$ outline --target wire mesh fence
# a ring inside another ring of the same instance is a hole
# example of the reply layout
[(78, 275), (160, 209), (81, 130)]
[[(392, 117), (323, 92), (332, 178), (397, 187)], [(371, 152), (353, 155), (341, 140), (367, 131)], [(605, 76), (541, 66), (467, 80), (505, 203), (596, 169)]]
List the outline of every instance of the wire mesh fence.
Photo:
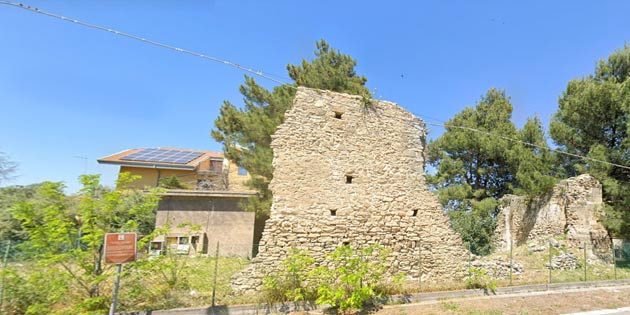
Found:
[[(149, 249), (140, 249), (137, 261), (122, 266), (117, 310), (122, 311), (233, 304), (250, 302), (247, 298), (231, 295), (230, 280), (232, 276), (241, 271), (249, 264), (257, 244), (222, 244), (216, 243), (205, 253), (165, 251), (153, 255)], [(112, 296), (117, 265), (96, 264), (90, 255), (74, 255), (66, 252), (53, 260), (44, 261), (31, 252), (32, 256), (22, 253), (13, 241), (0, 241), (1, 268), (0, 273), (0, 314), (23, 314), (30, 308), (61, 308), (77, 306), (99, 309), (107, 309)], [(234, 251), (242, 248), (242, 252)]]
[[(630, 278), (630, 269), (627, 265), (628, 259), (620, 248), (613, 246), (594, 246), (588, 243), (560, 242), (552, 239), (545, 242), (524, 244), (518, 246), (512, 245), (505, 251), (496, 253), (480, 260), (493, 263), (484, 265), (488, 276), (503, 286), (534, 284), (546, 284), (570, 282), (626, 279)], [(496, 272), (496, 269), (507, 267), (507, 272)]]
[[(142, 250), (137, 261), (123, 266), (119, 297), (119, 310), (161, 309), (260, 302), (259, 297), (234, 295), (230, 284), (231, 278), (249, 266), (258, 244), (247, 244), (217, 243), (208, 245), (206, 253), (184, 253), (176, 251), (164, 251), (157, 254)], [(566, 282), (630, 279), (630, 252), (619, 246), (611, 245), (607, 248), (595, 247), (589, 244), (571, 244), (549, 240), (543, 243), (521, 244), (485, 257), (469, 255), (463, 267), (464, 281), (450, 283), (434, 279), (427, 281), (423, 279), (423, 274), (432, 272), (427, 268), (430, 253), (419, 246), (417, 253), (417, 274), (409, 275), (405, 288), (395, 288), (400, 292), (408, 293), (468, 288), (472, 280), (484, 279), (496, 286), (512, 286), (534, 284), (550, 284)], [(0, 281), (0, 314), (19, 314), (18, 310), (25, 307), (25, 303), (43, 303), (51, 298), (51, 291), (58, 290), (64, 293), (57, 300), (60, 306), (96, 298), (99, 303), (109, 303), (113, 289), (115, 265), (102, 265), (101, 273), (91, 278), (80, 274), (90, 270), (84, 268), (85, 261), (71, 261), (63, 266), (57, 261), (45, 266), (22, 254), (10, 240), (0, 241), (0, 253), (2, 257), (2, 271)], [(239, 254), (233, 251), (238, 248), (248, 248)]]

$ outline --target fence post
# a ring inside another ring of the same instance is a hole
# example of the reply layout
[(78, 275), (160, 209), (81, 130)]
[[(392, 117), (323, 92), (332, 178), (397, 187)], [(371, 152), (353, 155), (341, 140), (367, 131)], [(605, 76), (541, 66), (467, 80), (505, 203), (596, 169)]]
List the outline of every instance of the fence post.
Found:
[(472, 245), (473, 244), (469, 243), (469, 252), (468, 269), (468, 273), (470, 279), (472, 276), (472, 254)]
[(548, 251), (549, 255), (548, 260), (548, 284), (547, 288), (549, 288), (549, 284), (551, 284), (552, 280), (552, 247), (551, 240), (549, 240), (548, 243)]
[(612, 245), (612, 257), (614, 273), (614, 280), (617, 280), (617, 275), (616, 260), (616, 256), (614, 242)]
[(216, 251), (215, 258), (214, 278), (213, 281), (212, 300), (212, 307), (215, 308), (216, 294), (217, 277), (218, 271), (219, 249), (219, 241), (217, 241)]
[(584, 242), (584, 246), (583, 250), (584, 256), (584, 280), (586, 283), (587, 279), (587, 246), (586, 242)]
[(509, 278), (509, 285), (512, 286), (512, 282), (513, 266), (513, 242), (514, 244), (513, 240), (510, 240), (510, 261)]
[(419, 292), (423, 291), (422, 290), (422, 242), (420, 239), (418, 242), (419, 260), (418, 259), (419, 274)]

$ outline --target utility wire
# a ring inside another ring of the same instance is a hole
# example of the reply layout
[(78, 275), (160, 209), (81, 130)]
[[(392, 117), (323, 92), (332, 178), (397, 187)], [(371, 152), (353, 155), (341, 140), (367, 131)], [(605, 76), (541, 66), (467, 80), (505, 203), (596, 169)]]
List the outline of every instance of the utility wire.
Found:
[(630, 167), (623, 165), (614, 163), (572, 153), (543, 146), (538, 145), (524, 141), (508, 137), (477, 129), (469, 127), (459, 126), (447, 124), (440, 124), (427, 122), (428, 125), (437, 126), (447, 128), (455, 128), (475, 132), (502, 139), (541, 149), (578, 158), (591, 161), (605, 164), (621, 168), (630, 170)]
[(0, 4), (12, 6), (51, 17), (78, 24), (82, 26), (112, 33), (121, 36), (136, 40), (178, 52), (184, 53), (227, 65), (252, 74), (280, 84), (287, 84), (286, 82), (276, 79), (265, 73), (259, 70), (255, 70), (230, 61), (207, 55), (193, 51), (177, 47), (167, 44), (139, 36), (98, 25), (82, 21), (46, 11), (33, 7), (19, 3), (2, 0), (0, 0)]
[[(139, 36), (98, 25), (63, 16), (19, 3), (4, 0), (0, 0), (0, 4), (12, 6), (40, 14), (70, 22), (83, 26), (111, 33), (160, 47), (227, 65), (260, 77), (282, 85), (286, 85), (291, 88), (297, 90), (297, 87), (293, 85), (274, 78), (267, 74), (259, 70), (255, 70), (230, 61), (207, 55), (190, 50), (181, 48)], [(426, 124), (445, 128), (455, 128), (475, 132), (537, 148), (586, 160), (605, 164), (625, 169), (630, 169), (630, 167), (623, 165), (597, 159), (530, 143), (520, 140), (469, 127), (425, 122)], [(343, 104), (331, 98), (320, 94), (318, 97), (322, 98), (334, 103)], [(415, 115), (427, 119), (444, 122), (443, 120), (427, 116), (419, 115)], [(410, 121), (415, 121), (412, 119), (401, 118)], [(399, 116), (394, 118), (401, 119)]]
[[(623, 165), (606, 161), (585, 156), (551, 148), (550, 147), (538, 145), (517, 139), (470, 127), (460, 126), (449, 124), (440, 119), (435, 118), (428, 116), (411, 113), (413, 115), (418, 117), (425, 118), (425, 124), (444, 128), (454, 128), (474, 132), (501, 139), (540, 149), (581, 159), (613, 166), (616, 167), (630, 170), (630, 167)], [(412, 119), (398, 117), (394, 117), (382, 114), (379, 113), (379, 116), (383, 116), (401, 120), (406, 120), (409, 122), (417, 122)], [(343, 104), (331, 98), (327, 96), (319, 94), (318, 96), (331, 102), (339, 104)], [(444, 123), (434, 123), (426, 121), (428, 117), (431, 120), (439, 121)]]

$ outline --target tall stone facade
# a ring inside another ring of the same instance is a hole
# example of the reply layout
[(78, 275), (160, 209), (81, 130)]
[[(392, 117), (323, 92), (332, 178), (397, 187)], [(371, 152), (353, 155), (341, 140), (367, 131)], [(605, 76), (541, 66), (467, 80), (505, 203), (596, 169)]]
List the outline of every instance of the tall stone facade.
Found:
[(377, 243), (391, 248), (391, 272), (404, 272), (413, 278), (419, 275), (418, 262), (421, 245), (423, 281), (459, 279), (468, 253), (461, 244), (461, 239), (450, 227), (449, 219), (426, 184), (424, 171), (426, 138), (427, 131), (424, 122), (394, 103), (381, 101), (365, 106), (361, 97), (299, 87), (292, 107), (286, 114), (284, 123), (277, 129), (272, 141), (274, 177), (270, 185), (273, 195), (271, 214), (265, 225), (258, 256), (254, 258), (251, 265), (233, 279), (232, 286), (238, 292), (261, 289), (262, 278), (277, 270), (291, 248), (307, 250), (319, 261), (341, 244), (351, 244), (355, 249)]
[(529, 200), (522, 196), (507, 195), (501, 201), (502, 206), (498, 215), (496, 234), (499, 241), (499, 248), (508, 249), (512, 241), (516, 244), (521, 244), (528, 241), (545, 242), (550, 238), (565, 238), (570, 246), (580, 247), (586, 244), (592, 255), (602, 254), (609, 255), (611, 242), (607, 232), (603, 226), (598, 220), (603, 210), (602, 187), (598, 180), (587, 174), (564, 180), (557, 184), (547, 196)]

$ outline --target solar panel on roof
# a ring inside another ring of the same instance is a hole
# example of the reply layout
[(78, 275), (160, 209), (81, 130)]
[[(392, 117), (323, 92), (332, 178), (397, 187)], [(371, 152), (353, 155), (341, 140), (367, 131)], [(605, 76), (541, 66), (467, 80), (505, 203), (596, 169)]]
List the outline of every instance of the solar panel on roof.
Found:
[(176, 164), (186, 164), (204, 154), (199, 152), (184, 151), (180, 150), (160, 149), (150, 148), (148, 149), (143, 149), (139, 151), (125, 156), (120, 159), (123, 160), (139, 161), (152, 162), (171, 163)]

